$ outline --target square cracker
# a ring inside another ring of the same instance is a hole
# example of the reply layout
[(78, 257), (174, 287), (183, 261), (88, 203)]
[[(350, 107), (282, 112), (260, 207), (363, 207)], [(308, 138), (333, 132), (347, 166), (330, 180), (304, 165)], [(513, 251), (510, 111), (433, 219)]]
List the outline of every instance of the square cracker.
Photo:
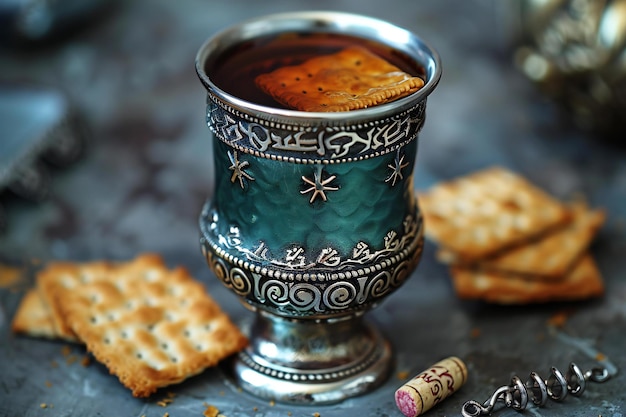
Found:
[(472, 262), (536, 237), (548, 231), (565, 224), (570, 220), (570, 213), (566, 206), (530, 183), (520, 176), (504, 168), (493, 167), (472, 174), (435, 185), (429, 191), (418, 194), (418, 200), (424, 219), (426, 236), (453, 252), (464, 262)]
[(604, 291), (604, 284), (600, 273), (591, 255), (585, 254), (563, 280), (552, 282), (536, 280), (528, 280), (516, 275), (474, 270), (470, 268), (458, 267), (451, 267), (451, 274), (455, 290), (459, 298), (466, 299), (481, 299), (488, 302), (500, 304), (523, 304), (556, 301), (568, 301), (579, 300), (601, 296)]
[(67, 341), (76, 342), (77, 340), (73, 334), (66, 335), (59, 333), (54, 323), (49, 306), (36, 288), (32, 288), (27, 291), (22, 298), (12, 321), (11, 327), (13, 332), (35, 337), (41, 337), (51, 339), (62, 339)]
[(61, 338), (66, 339), (76, 338), (74, 332), (65, 319), (60, 308), (58, 307), (59, 303), (55, 298), (55, 290), (59, 276), (71, 273), (84, 279), (88, 276), (94, 279), (105, 279), (111, 273), (112, 265), (104, 261), (95, 261), (84, 265), (68, 262), (63, 262), (59, 261), (50, 263), (37, 274), (37, 280), (36, 285), (44, 305), (47, 309), (53, 324), (55, 333)]
[[(571, 206), (572, 221), (566, 226), (544, 236), (535, 241), (528, 242), (488, 258), (479, 260), (475, 267), (483, 270), (526, 275), (530, 278), (537, 279), (555, 280), (562, 279), (589, 246), (597, 231), (605, 221), (606, 215), (604, 210), (589, 210), (586, 204), (582, 202), (577, 202)], [(454, 253), (442, 247), (437, 254), (438, 260), (447, 263), (457, 263), (458, 259)]]
[(389, 102), (408, 95), (420, 89), (425, 84), (421, 78), (412, 76), (363, 47), (352, 46), (332, 54), (312, 58), (299, 65), (281, 67), (269, 73), (257, 76), (255, 82), (261, 89), (283, 105), (297, 110), (313, 112), (337, 112), (361, 109)]
[(86, 345), (88, 350), (137, 397), (146, 397), (161, 387), (180, 382), (243, 348), (248, 341), (208, 294), (201, 283), (194, 280), (184, 268), (168, 269), (159, 256), (147, 254), (128, 262), (109, 264), (100, 262), (80, 264), (58, 264), (50, 266), (51, 272), (40, 275), (40, 285), (47, 290), (54, 300), (53, 308), (59, 311), (65, 322)]

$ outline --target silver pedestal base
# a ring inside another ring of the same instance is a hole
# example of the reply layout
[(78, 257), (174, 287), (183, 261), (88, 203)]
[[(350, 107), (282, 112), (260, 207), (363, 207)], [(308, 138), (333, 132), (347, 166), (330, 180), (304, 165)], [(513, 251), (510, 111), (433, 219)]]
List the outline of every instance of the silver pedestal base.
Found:
[(370, 391), (384, 382), (388, 376), (391, 368), (392, 352), (389, 344), (374, 327), (364, 322), (361, 316), (322, 321), (286, 319), (258, 311), (256, 320), (249, 329), (250, 345), (224, 365), (225, 371), (235, 384), (255, 396), (284, 403), (307, 404), (320, 404), (335, 403)]

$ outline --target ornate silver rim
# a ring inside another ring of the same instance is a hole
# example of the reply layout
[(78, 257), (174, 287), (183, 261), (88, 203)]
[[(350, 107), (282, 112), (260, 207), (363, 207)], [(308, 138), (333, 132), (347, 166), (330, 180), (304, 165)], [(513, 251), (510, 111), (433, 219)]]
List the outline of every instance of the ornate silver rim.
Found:
[(300, 164), (334, 164), (366, 160), (393, 152), (416, 140), (425, 120), (426, 99), (399, 113), (382, 119), (357, 122), (343, 126), (310, 126), (306, 127), (296, 124), (280, 123), (252, 116), (239, 111), (211, 94), (207, 96), (207, 125), (218, 139), (238, 151), (257, 157)]

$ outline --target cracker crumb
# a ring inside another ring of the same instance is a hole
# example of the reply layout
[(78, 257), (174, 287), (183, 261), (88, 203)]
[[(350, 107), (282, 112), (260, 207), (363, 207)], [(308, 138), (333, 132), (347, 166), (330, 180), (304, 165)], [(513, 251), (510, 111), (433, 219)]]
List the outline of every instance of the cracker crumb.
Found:
[(409, 376), (409, 372), (405, 370), (406, 371), (401, 371), (397, 372), (396, 377), (400, 380), (406, 380)]
[(316, 413), (313, 413), (313, 417), (319, 417), (322, 415), (318, 412), (314, 412)]
[(52, 387), (52, 383), (50, 381), (46, 380), (45, 382), (45, 386), (49, 388)]
[(172, 403), (174, 400), (175, 394), (171, 392), (166, 393), (166, 397), (158, 401), (157, 404), (158, 405), (162, 407), (166, 407), (167, 405)]
[(163, 417), (169, 417), (169, 413), (167, 412), (166, 411), (163, 415)]
[(12, 290), (16, 290), (18, 285), (22, 279), (23, 274), (21, 268), (13, 267), (8, 265), (0, 264), (0, 288), (7, 288)]
[(595, 360), (599, 361), (603, 361), (607, 359), (606, 355), (600, 352), (598, 352), (595, 356)]
[(88, 356), (83, 356), (80, 362), (83, 367), (86, 367), (90, 365), (91, 361), (90, 357)]
[(257, 412), (258, 411), (258, 407), (254, 406), (253, 409), (253, 411)]
[(16, 267), (8, 265), (0, 264), (0, 288), (8, 288), (12, 292), (18, 292), (20, 288), (24, 282), (24, 275), (21, 268)]
[(40, 406), (40, 408), (44, 409), (47, 408), (47, 404), (45, 403), (41, 403)]
[(61, 349), (61, 351), (62, 355), (67, 357), (68, 356), (71, 354), (71, 347), (68, 345), (64, 345)]
[(67, 356), (66, 360), (66, 364), (69, 365), (70, 365), (78, 361), (78, 357), (75, 355), (69, 355), (71, 356)]
[(208, 405), (206, 409), (204, 410), (203, 415), (205, 417), (216, 417), (219, 415), (219, 411), (218, 408), (212, 405)]
[(269, 403), (270, 406), (273, 407), (275, 406), (275, 402), (274, 400), (270, 400)]
[(557, 328), (563, 328), (569, 316), (568, 312), (563, 311), (553, 314), (548, 320), (548, 324)]

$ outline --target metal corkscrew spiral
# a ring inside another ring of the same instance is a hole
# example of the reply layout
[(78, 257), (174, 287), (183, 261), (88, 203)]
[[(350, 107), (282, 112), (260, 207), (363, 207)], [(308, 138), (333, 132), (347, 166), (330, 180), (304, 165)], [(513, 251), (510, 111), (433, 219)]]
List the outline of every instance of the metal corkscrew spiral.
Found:
[(462, 408), (462, 417), (474, 417), (491, 414), (499, 403), (503, 402), (506, 407), (521, 411), (526, 409), (530, 399), (536, 406), (543, 406), (549, 398), (555, 401), (562, 401), (568, 394), (579, 396), (584, 392), (587, 382), (594, 382), (601, 383), (611, 379), (611, 374), (607, 368), (593, 368), (583, 373), (575, 363), (571, 362), (565, 375), (555, 367), (551, 367), (551, 372), (548, 378), (544, 380), (535, 372), (531, 372), (528, 379), (524, 382), (517, 376), (512, 377), (510, 385), (505, 385), (499, 388), (482, 404), (473, 400), (465, 402)]

